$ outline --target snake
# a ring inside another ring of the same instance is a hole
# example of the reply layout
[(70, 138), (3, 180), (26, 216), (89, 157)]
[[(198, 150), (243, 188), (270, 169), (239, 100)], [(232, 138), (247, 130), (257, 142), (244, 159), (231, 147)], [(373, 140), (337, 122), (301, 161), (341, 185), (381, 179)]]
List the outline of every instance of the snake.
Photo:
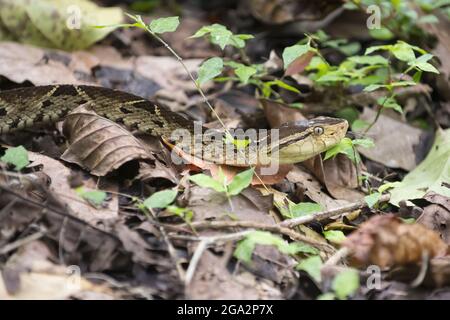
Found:
[(98, 115), (125, 127), (129, 130), (158, 137), (168, 146), (180, 150), (186, 154), (211, 163), (242, 167), (257, 165), (280, 164), (291, 164), (303, 161), (321, 153), (336, 145), (345, 137), (349, 125), (345, 119), (326, 117), (319, 117), (308, 120), (293, 121), (269, 130), (229, 130), (209, 129), (179, 113), (175, 112), (164, 106), (127, 92), (97, 86), (79, 85), (47, 85), (0, 91), (0, 134), (21, 130), (38, 125), (53, 123), (64, 119), (66, 115), (81, 105), (85, 105)]

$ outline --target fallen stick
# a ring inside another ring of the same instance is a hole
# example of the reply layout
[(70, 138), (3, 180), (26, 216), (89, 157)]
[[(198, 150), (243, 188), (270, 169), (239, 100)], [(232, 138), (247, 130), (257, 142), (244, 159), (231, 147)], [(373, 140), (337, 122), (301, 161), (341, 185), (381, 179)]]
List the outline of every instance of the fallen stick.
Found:
[[(369, 206), (364, 200), (359, 200), (359, 201), (340, 207), (320, 212), (305, 216), (285, 220), (279, 224), (279, 226), (288, 228), (292, 228), (296, 226), (308, 223), (315, 221), (318, 221), (349, 212)], [(381, 196), (378, 202), (380, 203), (389, 201), (390, 197), (389, 193)]]

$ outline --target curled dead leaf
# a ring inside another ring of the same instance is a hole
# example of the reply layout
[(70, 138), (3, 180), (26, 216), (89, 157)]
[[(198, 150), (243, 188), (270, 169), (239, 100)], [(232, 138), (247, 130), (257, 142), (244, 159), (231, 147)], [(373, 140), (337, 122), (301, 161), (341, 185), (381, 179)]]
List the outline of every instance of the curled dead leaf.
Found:
[(153, 159), (147, 151), (142, 143), (129, 132), (116, 123), (99, 116), (94, 112), (88, 109), (88, 106), (82, 105), (69, 114), (66, 118), (63, 129), (70, 142), (70, 146), (64, 153), (61, 158), (66, 161), (77, 164), (89, 170), (93, 175), (104, 176), (110, 172), (118, 168), (123, 164), (131, 160), (138, 159)]
[(304, 162), (303, 163), (326, 187), (330, 194), (337, 199), (347, 200), (352, 202), (360, 199), (364, 197), (364, 194), (356, 190), (358, 187), (357, 171), (358, 171), (353, 163), (349, 158), (342, 154), (338, 154), (336, 157), (323, 161), (320, 155), (319, 155)]
[(353, 264), (366, 266), (375, 265), (384, 268), (400, 265), (419, 263), (422, 259), (424, 254), (428, 254), (431, 257), (437, 257), (446, 255), (448, 247), (440, 238), (438, 234), (420, 224), (405, 224), (398, 218), (391, 214), (382, 216), (375, 216), (360, 226), (359, 229), (350, 235), (343, 244), (352, 251)]

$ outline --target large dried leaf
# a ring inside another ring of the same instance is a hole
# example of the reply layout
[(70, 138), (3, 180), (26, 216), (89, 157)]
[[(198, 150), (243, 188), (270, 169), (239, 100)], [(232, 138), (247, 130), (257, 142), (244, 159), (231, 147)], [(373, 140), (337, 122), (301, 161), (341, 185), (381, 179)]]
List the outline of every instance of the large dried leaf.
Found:
[(94, 112), (88, 109), (88, 106), (83, 105), (79, 107), (67, 116), (64, 125), (65, 136), (69, 137), (70, 146), (64, 153), (61, 158), (66, 161), (77, 164), (89, 170), (93, 175), (102, 176), (118, 168), (123, 164), (134, 159), (153, 159), (147, 151), (144, 145), (128, 131), (116, 123), (99, 116)]
[(46, 85), (55, 83), (82, 84), (74, 75), (72, 71), (61, 62), (49, 59), (45, 60), (46, 53), (44, 50), (27, 45), (23, 45), (11, 42), (2, 42), (0, 45), (0, 74), (14, 82), (19, 83), (23, 83), (28, 80), (35, 85)]
[(450, 129), (445, 130), (439, 129), (436, 133), (435, 141), (428, 155), (415, 169), (405, 176), (402, 182), (391, 190), (391, 198), (390, 202), (396, 205), (403, 200), (417, 199), (422, 197), (427, 193), (432, 191), (443, 196), (450, 197)]
[[(374, 140), (376, 147), (372, 148), (358, 148), (358, 151), (366, 157), (392, 168), (400, 168), (408, 171), (414, 169), (419, 162), (424, 158), (427, 151), (428, 144), (425, 142), (430, 138), (430, 134), (420, 129), (412, 127), (406, 123), (396, 120), (388, 116), (381, 114), (378, 120), (372, 128), (367, 132), (367, 136)], [(360, 118), (368, 123), (372, 123), (376, 116), (376, 112), (368, 108), (364, 108), (364, 111)]]
[(310, 199), (315, 202), (320, 204), (324, 208), (328, 210), (347, 204), (347, 201), (341, 200), (336, 200), (329, 196), (324, 189), (318, 179), (304, 169), (296, 165), (293, 170), (290, 171), (286, 177), (288, 181), (296, 184), (298, 188), (296, 194), (301, 197), (306, 195)]
[(223, 258), (219, 257), (206, 250), (201, 258), (193, 280), (186, 289), (186, 294), (189, 299), (282, 299), (282, 293), (271, 285), (270, 287), (270, 282), (266, 280), (246, 272), (237, 274), (233, 273), (227, 268)]
[(44, 300), (67, 299), (80, 294), (90, 292), (93, 299), (114, 299), (118, 295), (108, 288), (102, 285), (97, 285), (90, 282), (80, 274), (76, 274), (77, 270), (66, 266), (53, 264), (50, 260), (54, 258), (44, 243), (39, 241), (35, 241), (23, 247), (9, 259), (2, 271), (2, 279), (0, 279), (0, 299), (5, 300)]
[(429, 192), (424, 198), (431, 203), (425, 207), (421, 215), (417, 220), (417, 222), (423, 224), (428, 228), (437, 232), (443, 240), (450, 246), (450, 197), (445, 197), (433, 192)]
[(447, 101), (450, 100), (450, 58), (449, 54), (450, 50), (450, 35), (448, 31), (450, 27), (450, 21), (443, 13), (439, 12), (432, 13), (440, 20), (436, 23), (430, 23), (425, 25), (426, 30), (433, 34), (437, 39), (436, 46), (433, 51), (440, 61), (441, 66), (439, 67), (440, 73), (437, 77), (437, 88), (439, 92)]
[(268, 121), (271, 127), (274, 128), (278, 127), (285, 123), (290, 122), (298, 121), (307, 119), (302, 115), (301, 110), (290, 107), (286, 104), (271, 100), (267, 99), (260, 99), (260, 102), (264, 109), (265, 114)]
[(392, 214), (391, 215), (375, 216), (360, 226), (358, 230), (351, 234), (343, 244), (353, 252), (354, 263), (365, 266), (372, 265), (376, 265), (382, 268), (390, 267), (396, 265), (403, 265), (421, 262), (425, 253), (431, 257), (444, 256), (447, 251), (447, 246), (440, 238), (438, 234), (420, 224), (406, 224)]
[(303, 163), (326, 187), (329, 193), (335, 198), (353, 202), (362, 198), (365, 195), (355, 189), (359, 188), (356, 168), (352, 161), (346, 156), (342, 154), (339, 154), (333, 158), (323, 161), (320, 155), (305, 161)]
[[(55, 194), (66, 207), (70, 209), (73, 215), (91, 225), (95, 226), (101, 223), (107, 225), (108, 222), (115, 221), (118, 217), (118, 196), (114, 193), (118, 192), (117, 186), (111, 183), (104, 181), (101, 186), (102, 190), (114, 192), (111, 198), (100, 207), (94, 207), (80, 197), (70, 184), (71, 179), (76, 173), (58, 161), (44, 155), (28, 152), (30, 161), (32, 161), (32, 166), (42, 166), (42, 172), (46, 174), (50, 179), (49, 190)], [(85, 188), (93, 190), (97, 189), (97, 182), (92, 177), (81, 181)]]
[[(216, 192), (211, 189), (207, 189), (195, 186), (191, 190), (188, 200), (188, 207), (194, 211), (194, 220), (197, 221), (213, 219), (221, 220), (228, 219), (228, 214), (233, 214), (238, 220), (248, 220), (256, 222), (273, 224), (274, 222), (268, 213), (272, 206), (272, 196), (264, 196), (254, 189), (249, 188), (245, 190), (240, 194), (231, 198), (229, 202), (225, 194)], [(233, 208), (229, 207), (231, 202)]]

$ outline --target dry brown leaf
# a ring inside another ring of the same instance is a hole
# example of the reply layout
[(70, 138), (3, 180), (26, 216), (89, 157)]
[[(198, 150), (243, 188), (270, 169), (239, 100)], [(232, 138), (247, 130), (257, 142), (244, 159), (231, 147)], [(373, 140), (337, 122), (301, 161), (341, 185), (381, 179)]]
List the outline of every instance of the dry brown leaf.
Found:
[(272, 195), (264, 196), (257, 190), (250, 188), (244, 190), (238, 195), (230, 198), (233, 208), (230, 207), (230, 203), (225, 194), (217, 192), (213, 190), (194, 186), (190, 191), (188, 198), (188, 207), (194, 211), (194, 220), (198, 221), (211, 219), (224, 220), (230, 219), (229, 214), (233, 215), (239, 220), (245, 220), (263, 223), (267, 223), (271, 224), (275, 221), (269, 216), (269, 210), (273, 207), (272, 200)]
[(309, 64), (314, 56), (315, 56), (315, 52), (309, 51), (308, 52), (295, 59), (288, 67), (285, 72), (285, 76), (291, 76), (297, 74), (302, 73)]
[(288, 122), (293, 122), (307, 119), (302, 115), (301, 110), (290, 107), (286, 104), (271, 100), (267, 99), (260, 99), (260, 103), (262, 104), (267, 119), (271, 127), (274, 128), (278, 127)]
[(349, 203), (344, 200), (336, 200), (329, 196), (322, 187), (322, 186), (316, 177), (315, 177), (304, 169), (296, 165), (286, 176), (287, 180), (297, 185), (297, 189), (296, 193), (301, 197), (305, 195), (313, 201), (320, 204), (327, 210), (342, 206), (343, 205)]
[(281, 24), (297, 20), (322, 20), (333, 11), (340, 7), (344, 2), (340, 0), (315, 1), (295, 0), (248, 0), (251, 12), (258, 19), (269, 24)]
[[(197, 93), (196, 88), (194, 83), (190, 80), (185, 71), (176, 58), (170, 57), (141, 56), (135, 59), (133, 68), (137, 75), (155, 81), (162, 89), (158, 91), (157, 95), (171, 100), (176, 102), (178, 106), (183, 105), (188, 103), (190, 99), (186, 93)], [(189, 71), (196, 72), (203, 59), (187, 59), (189, 60), (183, 60)], [(206, 91), (209, 89), (212, 84), (205, 84), (205, 86), (201, 88)], [(175, 109), (172, 111), (180, 111)]]
[(441, 72), (437, 77), (437, 87), (439, 92), (445, 100), (450, 101), (450, 58), (449, 54), (450, 50), (450, 35), (448, 31), (450, 28), (450, 22), (444, 13), (438, 12), (432, 13), (439, 19), (439, 23), (426, 24), (425, 29), (437, 37), (437, 44), (433, 52), (439, 59), (441, 64), (440, 70)]
[(150, 164), (146, 162), (139, 162), (139, 172), (136, 178), (144, 183), (145, 183), (154, 179), (159, 178), (167, 179), (168, 180), (175, 184), (178, 184), (179, 180), (177, 172), (173, 168), (165, 166), (164, 164), (159, 161), (155, 159), (154, 164)]
[[(409, 171), (415, 168), (417, 164), (423, 160), (431, 146), (426, 142), (431, 142), (430, 134), (420, 129), (411, 126), (406, 123), (396, 120), (388, 116), (381, 114), (378, 120), (372, 128), (368, 132), (366, 136), (374, 140), (376, 147), (372, 148), (358, 148), (358, 151), (366, 157), (392, 168), (400, 168)], [(368, 123), (372, 123), (377, 113), (369, 108), (364, 108), (364, 111), (360, 118)]]
[(425, 207), (422, 214), (417, 220), (417, 222), (422, 224), (429, 229), (433, 230), (438, 233), (445, 243), (450, 244), (450, 199), (446, 197), (433, 192), (429, 192), (428, 194), (424, 196), (424, 199), (432, 203)]
[(194, 277), (190, 284), (186, 289), (186, 295), (188, 299), (281, 299), (283, 295), (280, 290), (275, 288), (271, 282), (256, 276), (248, 272), (236, 274), (232, 274), (227, 268), (223, 258), (217, 256), (206, 250), (202, 255)]
[[(45, 300), (68, 299), (85, 291), (89, 291), (95, 294), (95, 299), (112, 299), (117, 298), (117, 294), (114, 294), (112, 290), (102, 285), (97, 285), (92, 283), (80, 275), (69, 273), (67, 271), (76, 272), (76, 269), (70, 269), (66, 266), (60, 265), (56, 265), (50, 262), (51, 252), (44, 243), (39, 241), (34, 241), (24, 246), (15, 254), (9, 259), (2, 271), (3, 282), (0, 277), (0, 299), (5, 300)], [(6, 279), (13, 280), (15, 283), (8, 282)]]
[(424, 254), (428, 254), (432, 258), (446, 255), (448, 246), (441, 240), (438, 234), (420, 224), (406, 224), (392, 214), (382, 216), (378, 215), (373, 217), (369, 220), (361, 225), (358, 230), (351, 234), (346, 240), (343, 245), (352, 251), (353, 264), (366, 266), (371, 265), (376, 265), (382, 268), (421, 262)]
[[(105, 182), (101, 185), (102, 190), (113, 192), (110, 200), (105, 203), (105, 207), (94, 207), (81, 198), (70, 185), (70, 178), (75, 172), (65, 166), (60, 162), (44, 155), (28, 152), (29, 158), (32, 162), (32, 166), (42, 166), (42, 172), (46, 174), (50, 179), (50, 183), (49, 190), (55, 194), (71, 211), (76, 217), (94, 226), (98, 225), (98, 223), (104, 223), (108, 221), (115, 221), (118, 217), (118, 198), (116, 194), (118, 190), (117, 186), (111, 183)], [(82, 181), (84, 187), (94, 190), (97, 189), (97, 181), (91, 178)]]
[(94, 112), (88, 109), (88, 105), (83, 105), (76, 109), (67, 116), (64, 125), (64, 132), (70, 143), (69, 147), (64, 153), (61, 158), (68, 162), (74, 163), (89, 170), (92, 175), (103, 176), (116, 169), (128, 161), (136, 159), (154, 159), (147, 151), (144, 145), (128, 131), (116, 123), (99, 116)]
[(58, 61), (50, 59), (45, 59), (46, 51), (32, 46), (9, 42), (0, 42), (0, 74), (14, 82), (21, 83), (29, 81), (35, 85), (45, 85), (58, 83), (73, 84), (82, 84), (83, 82), (78, 80), (70, 69), (62, 63)]
[(305, 161), (303, 163), (326, 187), (329, 193), (336, 199), (341, 199), (353, 202), (365, 197), (363, 193), (356, 190), (358, 187), (357, 171), (352, 161), (346, 156), (342, 154), (339, 154), (333, 158), (323, 161), (320, 155)]

